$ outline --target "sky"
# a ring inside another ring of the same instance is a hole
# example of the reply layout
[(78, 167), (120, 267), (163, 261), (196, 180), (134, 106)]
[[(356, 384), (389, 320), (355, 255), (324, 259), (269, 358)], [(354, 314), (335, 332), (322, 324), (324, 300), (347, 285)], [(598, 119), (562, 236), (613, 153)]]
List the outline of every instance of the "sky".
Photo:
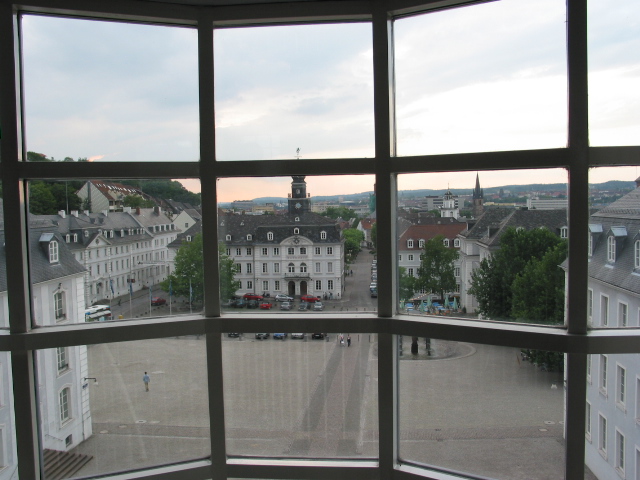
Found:
[[(566, 61), (564, 0), (505, 0), (401, 19), (395, 22), (397, 153), (403, 155), (552, 148), (566, 146)], [(33, 16), (23, 17), (25, 118), (27, 149), (58, 159), (86, 157), (93, 161), (197, 161), (199, 157), (197, 38), (194, 29)], [(217, 158), (223, 160), (295, 158), (299, 147), (301, 158), (374, 157), (371, 27), (367, 22), (331, 25), (255, 27), (219, 30), (214, 34), (216, 133)], [(590, 140), (592, 145), (637, 145), (640, 134), (640, 3), (636, 0), (589, 0)], [(287, 194), (291, 178), (221, 179), (218, 199), (225, 202), (246, 197)], [(434, 188), (472, 188), (476, 172), (401, 176), (398, 184), (401, 189)], [(565, 171), (514, 171), (480, 173), (483, 186), (566, 181)], [(373, 179), (367, 176), (314, 177), (313, 195), (347, 194), (373, 190)], [(597, 170), (600, 177), (636, 179), (635, 169)], [(184, 183), (195, 192), (201, 187), (197, 180)]]

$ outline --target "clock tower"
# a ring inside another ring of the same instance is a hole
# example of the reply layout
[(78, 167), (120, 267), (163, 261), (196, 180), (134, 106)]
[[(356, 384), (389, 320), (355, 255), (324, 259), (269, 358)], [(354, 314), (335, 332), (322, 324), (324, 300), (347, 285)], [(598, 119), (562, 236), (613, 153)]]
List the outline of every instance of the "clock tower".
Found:
[(289, 214), (298, 214), (310, 212), (310, 199), (307, 194), (306, 187), (305, 176), (292, 176), (292, 190), (288, 200)]

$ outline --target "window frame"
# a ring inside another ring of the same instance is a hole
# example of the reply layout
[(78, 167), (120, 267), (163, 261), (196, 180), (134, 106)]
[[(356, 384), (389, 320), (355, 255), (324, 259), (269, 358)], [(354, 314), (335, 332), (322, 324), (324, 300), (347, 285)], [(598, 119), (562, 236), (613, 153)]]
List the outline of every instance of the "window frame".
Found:
[[(331, 174), (362, 173), (377, 175), (376, 195), (379, 205), (391, 205), (394, 194), (393, 175), (444, 167), (439, 157), (419, 156), (413, 159), (395, 159), (389, 154), (393, 140), (391, 130), (389, 60), (385, 51), (391, 42), (390, 17), (427, 10), (429, 5), (414, 5), (383, 13), (348, 0), (347, 12), (315, 1), (302, 17), (310, 22), (326, 18), (350, 20), (366, 18), (372, 21), (375, 66), (374, 73), (376, 104), (376, 163), (365, 159), (330, 161), (303, 161), (259, 162), (273, 175), (326, 172)], [(570, 1), (568, 14), (569, 111), (570, 124), (568, 148), (548, 151), (506, 152), (493, 159), (489, 155), (460, 154), (448, 156), (446, 170), (489, 169), (511, 164), (523, 168), (569, 167), (572, 172), (569, 182), (571, 192), (587, 192), (589, 167), (624, 165), (628, 155), (623, 148), (609, 147), (605, 156), (586, 144), (588, 130), (585, 106), (587, 94), (586, 47), (586, 16), (580, 16), (580, 2)], [(16, 72), (15, 43), (19, 35), (14, 17), (31, 10), (47, 13), (46, 4), (33, 6), (27, 1), (14, 8), (0, 9), (0, 58), (13, 68), (1, 68), (3, 109), (2, 178), (11, 187), (4, 192), (6, 224), (21, 226), (24, 213), (21, 197), (27, 179), (63, 178), (99, 178), (105, 164), (65, 165), (63, 161), (41, 172), (38, 165), (21, 162), (20, 147), (22, 135), (17, 108), (20, 96)], [(567, 330), (513, 325), (493, 325), (493, 342), (505, 345), (539, 348), (551, 342), (561, 351), (568, 352), (567, 385), (569, 399), (575, 400), (585, 379), (585, 359), (587, 352), (639, 353), (636, 332), (613, 333), (606, 337), (594, 331), (579, 340), (568, 335), (587, 333), (586, 306), (574, 301), (568, 310)], [(396, 267), (392, 233), (393, 215), (386, 206), (378, 214), (381, 225), (378, 246), (381, 274), (378, 314), (357, 319), (342, 315), (326, 315), (326, 321), (345, 322), (366, 327), (379, 335), (380, 349), (380, 433), (382, 438), (394, 438), (396, 420), (392, 413), (394, 404), (393, 336), (396, 332), (388, 317), (403, 325), (412, 320), (396, 313), (393, 301), (395, 280), (390, 273)], [(11, 300), (10, 334), (0, 340), (1, 350), (16, 352), (12, 359), (20, 371), (29, 371), (28, 352), (40, 345), (55, 347), (57, 332), (32, 332), (28, 281), (10, 282), (7, 293)], [(148, 17), (140, 18), (140, 7), (125, 0), (114, 7), (87, 6), (76, 14), (134, 21), (153, 19), (176, 25), (196, 25), (214, 12), (216, 8), (150, 4), (145, 6)], [(185, 172), (204, 181), (216, 180), (215, 168), (200, 168), (198, 163), (151, 163), (118, 166), (126, 178), (156, 178), (148, 173), (158, 171), (157, 177), (184, 178)], [(586, 240), (570, 238), (570, 248), (578, 254), (569, 257), (570, 278), (566, 289), (570, 298), (584, 298), (587, 283)], [(99, 330), (83, 325), (68, 325), (67, 338), (77, 344), (85, 344), (122, 341), (131, 327), (114, 323)], [(479, 326), (464, 321), (454, 327), (439, 319), (430, 319), (426, 326), (409, 323), (417, 335), (435, 328), (443, 335), (462, 341), (473, 341)], [(21, 436), (33, 430), (37, 422), (29, 408), (36, 396), (26, 381), (24, 386), (17, 386), (16, 430)], [(27, 232), (20, 226), (20, 231), (7, 242), (7, 264), (19, 279), (25, 279)], [(217, 289), (217, 244), (205, 245), (207, 288), (211, 300), (205, 307), (206, 316), (220, 315), (219, 299), (211, 293)], [(223, 435), (212, 430), (211, 472), (218, 472), (228, 463), (247, 476), (254, 470), (237, 459), (226, 459)], [(201, 56), (202, 110), (213, 118), (213, 71), (209, 67), (212, 54), (205, 51)], [(570, 199), (570, 227), (573, 232), (586, 231), (588, 202), (586, 196), (572, 195)], [(211, 357), (208, 361), (210, 402), (221, 405), (222, 389), (221, 362)], [(394, 440), (380, 446), (380, 463), (376, 468), (390, 476), (394, 469), (409, 475), (417, 475), (394, 461)], [(225, 13), (228, 22), (242, 24), (259, 17), (268, 23), (264, 7), (247, 5)], [(317, 474), (363, 465), (356, 462), (316, 467), (283, 461), (277, 468), (292, 469), (287, 476), (296, 478), (308, 469), (318, 468)], [(29, 477), (37, 468), (36, 447), (18, 452), (21, 476)], [(157, 331), (158, 320), (133, 321), (144, 338), (159, 338), (164, 334)], [(584, 417), (578, 413), (567, 420), (568, 443), (582, 435)], [(207, 135), (201, 135), (202, 162), (212, 163), (213, 137), (206, 129), (207, 125), (200, 126)], [(171, 334), (201, 329), (204, 333), (205, 317), (196, 317), (172, 328)], [(280, 23), (297, 23), (301, 18), (276, 6), (270, 15)], [(580, 472), (585, 468), (574, 448), (567, 451), (567, 471)], [(214, 211), (203, 211), (203, 221), (215, 236), (217, 229)], [(223, 174), (239, 176), (243, 169), (239, 162), (227, 162)], [(215, 205), (216, 181), (202, 196), (208, 205)], [(201, 45), (212, 44), (213, 29), (201, 28)], [(25, 335), (22, 350), (10, 345), (12, 335)], [(157, 474), (158, 478), (173, 478), (180, 467), (175, 466)], [(207, 335), (208, 348), (215, 349), (221, 340), (215, 335)], [(58, 3), (69, 12), (78, 7), (77, 2), (62, 0)], [(199, 465), (186, 478), (207, 478), (195, 470), (205, 468)], [(239, 329), (254, 317), (248, 315), (237, 320)], [(222, 321), (219, 325), (208, 326), (208, 333), (222, 331)], [(277, 332), (278, 318), (265, 320)], [(639, 147), (625, 147), (626, 151), (639, 152)]]

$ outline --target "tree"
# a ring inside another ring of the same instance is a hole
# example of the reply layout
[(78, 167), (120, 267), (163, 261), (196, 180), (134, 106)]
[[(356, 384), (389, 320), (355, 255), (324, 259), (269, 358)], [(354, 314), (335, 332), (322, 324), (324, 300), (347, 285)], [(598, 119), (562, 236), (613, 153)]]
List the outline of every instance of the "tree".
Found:
[(328, 207), (323, 215), (330, 218), (335, 219), (339, 218), (348, 219), (357, 217), (353, 210), (345, 207)]
[(400, 300), (405, 301), (409, 300), (413, 295), (415, 291), (415, 278), (407, 273), (407, 269), (403, 267), (399, 267), (399, 293), (398, 293)]
[(354, 228), (346, 229), (342, 230), (342, 235), (345, 241), (345, 250), (348, 255), (352, 256), (358, 253), (361, 249), (360, 245), (364, 239), (364, 235), (361, 231)]
[(445, 237), (439, 234), (425, 243), (421, 263), (418, 269), (418, 277), (416, 280), (416, 289), (423, 289), (428, 292), (436, 292), (443, 300), (445, 292), (451, 292), (455, 290), (456, 282), (454, 272), (454, 263), (458, 256), (457, 250), (448, 247), (444, 245)]
[(373, 246), (376, 251), (377, 249), (377, 222), (376, 222), (372, 225), (371, 232), (371, 241)]
[[(161, 288), (168, 292), (170, 283), (174, 295), (190, 298), (195, 302), (202, 302), (204, 295), (203, 254), (202, 255), (203, 239), (202, 234), (197, 234), (191, 242), (184, 242), (176, 254), (174, 272), (161, 284)], [(234, 295), (236, 290), (240, 288), (240, 282), (235, 280), (235, 271), (232, 259), (226, 255), (224, 244), (219, 244), (220, 270), (220, 288), (221, 298), (226, 299)]]
[(44, 182), (30, 182), (28, 192), (29, 190), (29, 213), (38, 215), (57, 214), (56, 204), (56, 200), (50, 190)]
[(153, 201), (147, 200), (142, 197), (138, 195), (127, 195), (123, 200), (123, 206), (127, 207), (138, 208), (138, 207), (143, 208), (148, 208), (156, 206)]
[(547, 251), (541, 259), (532, 259), (526, 266), (523, 271), (516, 276), (512, 286), (513, 295), (512, 304), (512, 316), (521, 321), (532, 321), (559, 325), (564, 323), (565, 279), (565, 272), (558, 266), (567, 258), (567, 242), (563, 240), (558, 244)]
[(480, 313), (488, 318), (513, 320), (513, 284), (518, 274), (523, 272), (528, 263), (533, 259), (541, 259), (545, 253), (560, 243), (561, 239), (546, 229), (537, 228), (529, 230), (510, 228), (502, 236), (500, 242), (500, 249), (491, 256), (482, 260), (479, 267), (472, 272), (471, 287), (468, 291), (477, 298)]

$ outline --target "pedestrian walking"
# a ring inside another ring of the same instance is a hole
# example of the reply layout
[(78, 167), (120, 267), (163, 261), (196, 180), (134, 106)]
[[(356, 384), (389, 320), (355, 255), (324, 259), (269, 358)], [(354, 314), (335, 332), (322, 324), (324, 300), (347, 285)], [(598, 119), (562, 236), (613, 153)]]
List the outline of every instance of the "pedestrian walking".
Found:
[(145, 389), (148, 393), (149, 389), (150, 377), (147, 372), (144, 372), (143, 378), (144, 386), (145, 384)]
[(344, 337), (341, 333), (340, 338), (340, 342), (341, 346), (344, 346)]
[(350, 347), (351, 343), (351, 338), (349, 334), (347, 337), (347, 347)]

